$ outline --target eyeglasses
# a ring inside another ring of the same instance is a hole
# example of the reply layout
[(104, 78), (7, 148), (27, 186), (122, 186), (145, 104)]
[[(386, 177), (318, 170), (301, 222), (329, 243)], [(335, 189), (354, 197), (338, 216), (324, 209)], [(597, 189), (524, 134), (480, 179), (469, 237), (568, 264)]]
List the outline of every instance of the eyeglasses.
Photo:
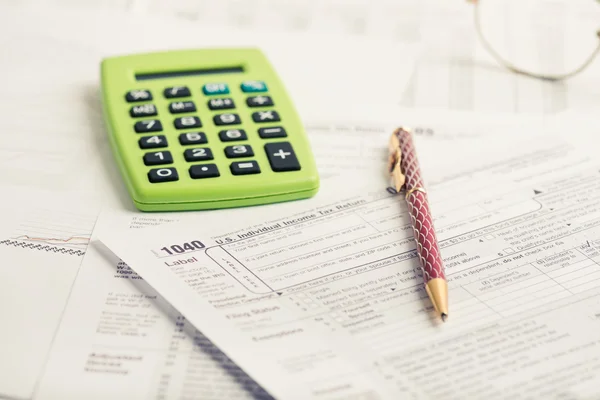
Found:
[[(513, 30), (511, 25), (518, 22), (519, 18), (514, 18), (515, 15), (522, 15), (521, 9), (527, 8), (524, 0), (515, 0), (512, 6), (512, 17), (507, 9), (510, 5), (508, 0), (466, 0), (473, 5), (475, 30), (484, 49), (502, 66), (515, 73), (539, 79), (550, 81), (558, 81), (570, 78), (578, 74), (591, 64), (600, 51), (600, 30), (590, 24), (600, 20), (593, 19), (591, 14), (597, 10), (585, 9), (594, 1), (588, 0), (584, 8), (577, 11), (575, 17), (568, 26), (563, 25), (562, 29), (578, 30), (574, 44), (569, 42), (570, 46), (562, 46), (563, 50), (570, 50), (571, 46), (586, 47), (581, 45), (581, 41), (587, 41), (587, 48), (581, 50), (588, 55), (581, 61), (572, 66), (561, 65), (562, 71), (542, 72), (543, 67), (524, 67), (522, 62), (518, 61), (519, 57), (504, 48), (504, 54), (500, 49), (499, 43), (506, 43), (506, 38), (511, 35), (512, 45), (518, 44), (520, 40), (519, 33), (533, 29), (540, 29), (535, 35), (523, 35), (523, 41), (532, 41), (545, 42), (546, 54), (552, 54), (553, 49), (558, 51), (562, 44), (557, 40), (559, 27), (546, 24), (547, 20), (565, 18), (557, 8), (552, 9), (546, 7), (557, 7), (555, 2), (536, 0), (534, 5), (529, 4), (529, 9), (534, 15), (524, 19), (528, 23), (519, 31)], [(492, 35), (490, 26), (504, 23), (506, 27), (501, 34)], [(519, 53), (530, 60), (537, 58), (525, 52)], [(566, 55), (567, 51), (563, 51), (564, 60), (571, 61), (572, 57)], [(485, 21), (483, 7), (492, 7), (484, 12), (490, 21)], [(552, 39), (556, 41), (556, 49), (552, 48)], [(595, 34), (594, 42), (590, 42), (592, 34)], [(505, 14), (497, 10), (505, 10)], [(505, 21), (499, 21), (503, 16)], [(600, 4), (594, 4), (594, 8)], [(489, 38), (494, 36), (495, 40)]]

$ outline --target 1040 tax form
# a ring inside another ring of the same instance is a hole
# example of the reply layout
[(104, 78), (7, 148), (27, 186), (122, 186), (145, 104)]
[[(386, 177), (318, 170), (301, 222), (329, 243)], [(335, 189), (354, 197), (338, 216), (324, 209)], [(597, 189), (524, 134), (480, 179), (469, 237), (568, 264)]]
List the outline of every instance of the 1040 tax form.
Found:
[(312, 201), (289, 203), (260, 221), (239, 218), (237, 229), (220, 229), (213, 219), (193, 218), (156, 227), (132, 230), (131, 214), (103, 213), (96, 226), (97, 237), (195, 326), (270, 394), (279, 399), (382, 398), (514, 398), (533, 397), (595, 398), (600, 392), (596, 383), (600, 377), (600, 268), (600, 165), (562, 139), (547, 137), (527, 143), (507, 143), (469, 168), (429, 183), (429, 195), (450, 287), (450, 318), (445, 325), (436, 321), (422, 284), (407, 212), (402, 198), (381, 190), (358, 194), (359, 190), (320, 195)]

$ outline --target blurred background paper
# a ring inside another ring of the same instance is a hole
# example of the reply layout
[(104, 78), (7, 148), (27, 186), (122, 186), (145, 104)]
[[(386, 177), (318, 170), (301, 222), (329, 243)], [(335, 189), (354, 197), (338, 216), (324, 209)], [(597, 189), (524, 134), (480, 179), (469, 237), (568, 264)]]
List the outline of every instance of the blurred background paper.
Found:
[[(465, 1), (427, 0), (201, 0), (93, 0), (0, 0), (0, 4), (4, 3), (22, 9), (29, 8), (46, 9), (54, 14), (60, 10), (77, 10), (92, 13), (125, 13), (143, 18), (164, 17), (186, 22), (195, 27), (216, 26), (219, 33), (235, 30), (252, 33), (261, 32), (276, 36), (287, 33), (304, 34), (333, 34), (355, 42), (367, 38), (378, 41), (394, 42), (404, 46), (418, 46), (419, 50), (413, 74), (398, 103), (405, 107), (488, 112), (554, 114), (573, 108), (591, 111), (600, 107), (600, 98), (593, 92), (600, 77), (600, 62), (595, 62), (583, 73), (566, 82), (548, 82), (517, 75), (498, 65), (482, 46), (475, 31), (472, 5)], [(482, 29), (497, 51), (525, 67), (553, 69), (578, 63), (597, 42), (595, 34), (600, 20), (600, 4), (593, 0), (483, 0), (481, 4)]]
[[(92, 19), (89, 13), (65, 9), (52, 13), (54, 17), (48, 18), (48, 9), (36, 8), (34, 12), (20, 8), (2, 14), (3, 31), (10, 32), (10, 40), (5, 36), (3, 51), (13, 55), (3, 68), (20, 69), (29, 59), (32, 74), (15, 74), (15, 78), (21, 78), (31, 85), (33, 79), (47, 80), (56, 74), (69, 77), (73, 82), (73, 68), (64, 68), (65, 65), (84, 68), (87, 77), (94, 79), (91, 83), (98, 85), (99, 60), (104, 57), (143, 52), (210, 47), (260, 47), (272, 62), (300, 108), (305, 104), (322, 103), (330, 107), (335, 107), (335, 100), (350, 98), (356, 101), (398, 102), (413, 71), (416, 48), (409, 45), (365, 38), (348, 38), (341, 34), (279, 33), (247, 31), (215, 24), (201, 25), (170, 18), (159, 18), (155, 15), (132, 15), (111, 11), (95, 11)], [(46, 54), (45, 73), (40, 73), (38, 61)], [(25, 26), (20, 21), (28, 21)], [(12, 80), (13, 86), (19, 82)]]

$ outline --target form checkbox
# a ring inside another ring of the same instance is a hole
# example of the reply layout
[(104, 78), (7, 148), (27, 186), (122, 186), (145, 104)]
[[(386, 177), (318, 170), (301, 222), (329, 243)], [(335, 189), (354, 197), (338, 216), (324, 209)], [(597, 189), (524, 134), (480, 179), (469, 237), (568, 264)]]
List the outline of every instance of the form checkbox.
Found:
[(489, 235), (485, 235), (484, 238), (488, 240), (493, 240), (495, 237), (495, 235), (491, 234), (487, 234)]
[(509, 247), (509, 248), (502, 249), (504, 250), (502, 251), (506, 254), (510, 254), (515, 252), (515, 250), (514, 249)]

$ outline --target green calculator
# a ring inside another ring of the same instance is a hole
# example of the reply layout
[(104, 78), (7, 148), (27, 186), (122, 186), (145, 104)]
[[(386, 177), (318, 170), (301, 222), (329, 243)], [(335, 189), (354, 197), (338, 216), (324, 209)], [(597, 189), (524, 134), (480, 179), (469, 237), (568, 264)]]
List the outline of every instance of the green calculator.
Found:
[(319, 176), (307, 136), (295, 107), (282, 82), (261, 50), (250, 48), (220, 48), (216, 49), (182, 50), (112, 57), (102, 60), (101, 71), (104, 115), (112, 149), (131, 198), (138, 209), (144, 211), (175, 211), (213, 209), (246, 206), (301, 199), (313, 196), (319, 189)]

